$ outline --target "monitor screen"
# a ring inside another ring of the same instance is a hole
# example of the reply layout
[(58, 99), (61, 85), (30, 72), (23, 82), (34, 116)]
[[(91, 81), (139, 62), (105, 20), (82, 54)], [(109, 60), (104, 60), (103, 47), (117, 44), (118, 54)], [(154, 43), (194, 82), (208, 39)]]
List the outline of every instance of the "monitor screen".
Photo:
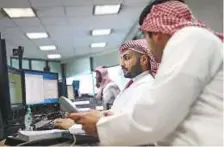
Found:
[(14, 108), (19, 107), (23, 107), (23, 99), (22, 82), (22, 78), (21, 71), (11, 68), (9, 68), (8, 71), (9, 85), (10, 99), (11, 107)]
[(50, 73), (34, 71), (25, 71), (25, 87), (26, 99), (26, 103), (27, 105), (42, 104), (47, 104), (58, 103), (58, 74), (54, 73)]
[(72, 85), (67, 85), (67, 94), (68, 98), (73, 99), (75, 98), (74, 94), (74, 90)]

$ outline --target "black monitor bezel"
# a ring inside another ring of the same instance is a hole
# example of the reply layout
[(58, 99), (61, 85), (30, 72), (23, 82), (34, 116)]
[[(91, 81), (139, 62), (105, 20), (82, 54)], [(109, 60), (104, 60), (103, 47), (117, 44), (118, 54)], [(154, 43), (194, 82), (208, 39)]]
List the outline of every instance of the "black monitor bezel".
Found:
[[(0, 107), (2, 114), (3, 123), (6, 124), (8, 123), (8, 119), (10, 118), (11, 113), (11, 109), (9, 97), (9, 93), (8, 76), (8, 72), (7, 57), (6, 48), (6, 44), (4, 39), (1, 39), (0, 41), (0, 95), (1, 93), (0, 100)], [(0, 37), (1, 38), (1, 34)]]
[(59, 97), (59, 78), (58, 80), (59, 76), (58, 73), (54, 72), (48, 72), (44, 71), (32, 70), (25, 69), (24, 71), (23, 69), (22, 77), (24, 84), (24, 96), (25, 106), (41, 106), (45, 105), (43, 106), (52, 105), (59, 105), (59, 103), (51, 103), (37, 104), (27, 104), (26, 101), (26, 90), (25, 77), (25, 73), (28, 72), (35, 72), (47, 74), (56, 74), (57, 75), (57, 79), (58, 91), (58, 99)]

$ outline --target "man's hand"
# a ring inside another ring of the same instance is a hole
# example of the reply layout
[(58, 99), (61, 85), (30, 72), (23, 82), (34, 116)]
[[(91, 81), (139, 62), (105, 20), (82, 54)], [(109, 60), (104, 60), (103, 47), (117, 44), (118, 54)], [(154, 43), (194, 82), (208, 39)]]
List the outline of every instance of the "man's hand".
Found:
[(108, 110), (106, 111), (104, 111), (102, 112), (104, 116), (109, 116), (113, 115), (113, 112), (112, 112)]
[(72, 128), (72, 126), (74, 123), (74, 121), (72, 119), (68, 118), (66, 119), (57, 119), (54, 121), (55, 127), (62, 129), (68, 130), (71, 126)]
[(87, 112), (81, 112), (77, 113), (72, 113), (68, 114), (68, 118), (72, 119), (73, 120), (77, 123), (86, 113), (89, 113)]
[(70, 118), (75, 120), (75, 122), (82, 125), (82, 129), (87, 133), (93, 136), (98, 136), (97, 134), (97, 130), (96, 125), (100, 118), (101, 118), (102, 114), (100, 111), (94, 111), (96, 110), (85, 113), (74, 113), (69, 115)]

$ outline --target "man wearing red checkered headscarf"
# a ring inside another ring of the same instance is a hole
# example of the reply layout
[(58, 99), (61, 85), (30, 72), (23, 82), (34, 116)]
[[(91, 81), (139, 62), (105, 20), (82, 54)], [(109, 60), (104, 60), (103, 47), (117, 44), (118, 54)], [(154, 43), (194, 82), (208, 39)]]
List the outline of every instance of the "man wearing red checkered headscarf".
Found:
[(206, 27), (206, 25), (196, 19), (193, 15), (189, 8), (184, 2), (183, 0), (154, 0), (155, 5), (148, 5), (144, 10), (140, 17), (139, 24), (140, 22), (140, 30), (144, 32), (146, 37), (148, 40), (149, 45), (152, 50), (153, 54), (160, 63), (161, 59), (162, 53), (165, 46), (170, 37), (180, 30), (184, 28), (194, 27), (207, 29), (208, 30), (215, 35), (222, 41), (223, 41), (223, 34), (221, 33), (217, 33)]
[[(161, 62), (160, 67), (156, 75), (154, 83), (148, 92), (147, 97), (141, 97), (131, 113), (122, 115), (122, 121), (126, 123), (126, 128), (115, 128), (125, 133), (113, 132), (114, 136), (122, 140), (110, 140), (123, 145), (145, 144), (156, 141), (158, 145), (181, 146), (185, 145), (208, 146), (223, 145), (223, 85), (223, 34), (216, 33), (194, 18), (188, 6), (181, 0), (158, 0), (147, 6), (140, 18), (140, 28), (143, 32), (147, 41), (149, 47), (158, 62)], [(128, 132), (136, 135), (135, 138), (128, 136)], [(132, 141), (127, 144), (123, 140), (130, 140)], [(111, 128), (116, 124), (110, 124)]]
[(154, 58), (151, 53), (147, 49), (147, 43), (145, 39), (138, 39), (140, 40), (136, 40), (128, 41), (121, 45), (119, 49), (120, 59), (120, 65), (122, 69), (125, 78), (128, 78), (129, 80), (126, 85), (122, 91), (115, 100), (113, 105), (110, 111), (114, 114), (112, 115), (117, 115), (123, 112), (127, 111), (131, 111), (139, 97), (143, 94), (144, 91), (151, 87), (152, 84), (154, 80), (154, 75), (155, 75), (158, 68), (158, 64), (156, 63)]
[[(141, 39), (137, 40), (129, 41), (125, 43), (120, 46), (119, 51), (120, 55), (124, 54), (125, 52), (129, 50), (129, 51), (131, 50), (132, 52), (136, 52), (142, 54), (144, 54), (148, 56), (148, 61), (150, 73), (153, 75), (151, 76), (155, 76), (156, 73), (158, 69), (159, 64), (155, 61), (155, 59), (150, 50), (147, 49), (147, 43), (145, 39)], [(139, 67), (140, 69), (140, 66)]]

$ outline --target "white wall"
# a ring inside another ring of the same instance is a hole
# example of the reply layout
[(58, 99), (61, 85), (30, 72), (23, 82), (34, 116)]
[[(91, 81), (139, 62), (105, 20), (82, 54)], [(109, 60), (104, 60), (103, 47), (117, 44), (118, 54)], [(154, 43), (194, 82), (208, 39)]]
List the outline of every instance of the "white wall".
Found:
[(90, 65), (90, 61), (89, 57), (82, 57), (84, 58), (79, 58), (71, 60), (68, 61), (66, 65), (66, 77), (69, 77), (77, 75), (82, 74), (90, 73), (91, 72)]
[(119, 63), (119, 58), (118, 51), (113, 51), (115, 52), (111, 52), (103, 55), (95, 56), (93, 58), (93, 67), (95, 68), (99, 66), (109, 66), (107, 67), (118, 65)]
[[(66, 77), (69, 77), (82, 74), (86, 74), (91, 73), (90, 57), (82, 57), (80, 58), (74, 59), (67, 61), (66, 68)], [(108, 66), (108, 67), (112, 66), (119, 65), (119, 60), (118, 51), (114, 51), (106, 54), (95, 56), (93, 58), (93, 66), (94, 70), (97, 66)]]
[(223, 32), (223, 0), (185, 0), (187, 4), (188, 4), (196, 18), (202, 21), (209, 27), (216, 31)]

